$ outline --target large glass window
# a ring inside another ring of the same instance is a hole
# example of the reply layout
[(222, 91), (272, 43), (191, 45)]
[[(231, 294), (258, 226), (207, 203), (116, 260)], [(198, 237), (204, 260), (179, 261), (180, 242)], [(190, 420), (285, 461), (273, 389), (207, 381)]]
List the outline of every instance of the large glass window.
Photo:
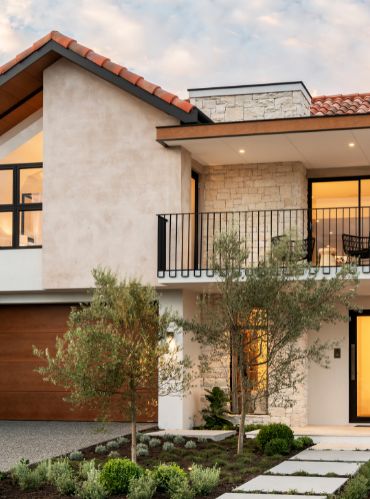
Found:
[(0, 165), (0, 248), (38, 247), (42, 245), (42, 174), (43, 176), (42, 164), (32, 164), (28, 165)]

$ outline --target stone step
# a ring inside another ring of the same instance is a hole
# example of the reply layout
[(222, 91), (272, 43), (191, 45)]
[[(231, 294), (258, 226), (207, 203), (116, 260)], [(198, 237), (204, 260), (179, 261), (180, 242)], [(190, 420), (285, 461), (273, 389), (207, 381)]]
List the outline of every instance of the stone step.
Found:
[(350, 462), (358, 462), (362, 463), (370, 460), (370, 451), (342, 450), (314, 450), (308, 449), (301, 452), (290, 458), (290, 460), (311, 461), (327, 461)]
[[(254, 493), (249, 493), (237, 492), (235, 493), (226, 493), (218, 497), (217, 499), (303, 499), (308, 496), (301, 495), (289, 494), (272, 494), (260, 493), (262, 494)], [(326, 499), (327, 495), (310, 495), (308, 499)]]
[(234, 491), (251, 492), (258, 492), (277, 493), (275, 492), (298, 494), (316, 494), (320, 495), (325, 494), (334, 494), (349, 478), (343, 478), (288, 476), (277, 476), (261, 475), (253, 479), (238, 487)]
[(330, 473), (334, 473), (340, 476), (350, 476), (356, 473), (361, 465), (361, 463), (333, 462), (334, 461), (326, 462), (322, 461), (318, 462), (312, 461), (301, 461), (287, 460), (270, 469), (265, 473), (268, 474), (291, 475), (298, 472), (304, 472), (314, 476), (324, 476)]

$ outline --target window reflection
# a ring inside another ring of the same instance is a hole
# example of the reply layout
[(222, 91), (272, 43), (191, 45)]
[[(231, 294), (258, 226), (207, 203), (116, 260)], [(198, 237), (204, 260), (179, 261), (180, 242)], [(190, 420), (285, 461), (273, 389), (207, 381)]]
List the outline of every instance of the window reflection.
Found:
[(0, 247), (12, 247), (13, 227), (13, 212), (0, 212)]
[(42, 246), (42, 211), (20, 211), (19, 246), (23, 247), (28, 246)]

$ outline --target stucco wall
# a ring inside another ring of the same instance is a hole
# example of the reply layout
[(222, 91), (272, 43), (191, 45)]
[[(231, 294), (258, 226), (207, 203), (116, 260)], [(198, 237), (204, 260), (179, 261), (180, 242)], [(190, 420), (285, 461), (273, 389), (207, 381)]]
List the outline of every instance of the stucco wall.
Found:
[(181, 211), (187, 208), (190, 186), (190, 158), (179, 150), (166, 149), (155, 141), (155, 126), (177, 124), (176, 120), (86, 71), (64, 60), (60, 60), (44, 72), (44, 200), (43, 284), (45, 288), (82, 288), (92, 284), (90, 270), (97, 265), (109, 266), (123, 275), (137, 275), (152, 283), (156, 283), (156, 214)]

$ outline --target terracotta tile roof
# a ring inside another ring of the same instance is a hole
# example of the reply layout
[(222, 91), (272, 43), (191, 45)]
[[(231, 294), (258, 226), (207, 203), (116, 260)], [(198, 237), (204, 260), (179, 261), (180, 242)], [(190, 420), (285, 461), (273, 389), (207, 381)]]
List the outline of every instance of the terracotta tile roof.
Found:
[(95, 52), (89, 48), (80, 44), (75, 40), (56, 31), (53, 31), (48, 34), (37, 41), (30, 47), (2, 66), (0, 66), (0, 75), (4, 74), (20, 62), (42, 47), (47, 43), (52, 40), (66, 49), (70, 50), (93, 62), (95, 64), (126, 80), (134, 85), (176, 107), (189, 114), (195, 107), (190, 102), (181, 99), (175, 95), (161, 88), (161, 87), (146, 80), (141, 76), (129, 71), (128, 69), (113, 62), (110, 59)]
[(370, 93), (365, 93), (363, 94), (354, 94), (344, 95), (340, 94), (336, 95), (313, 97), (311, 104), (311, 114), (316, 116), (331, 115), (360, 114), (370, 113)]

